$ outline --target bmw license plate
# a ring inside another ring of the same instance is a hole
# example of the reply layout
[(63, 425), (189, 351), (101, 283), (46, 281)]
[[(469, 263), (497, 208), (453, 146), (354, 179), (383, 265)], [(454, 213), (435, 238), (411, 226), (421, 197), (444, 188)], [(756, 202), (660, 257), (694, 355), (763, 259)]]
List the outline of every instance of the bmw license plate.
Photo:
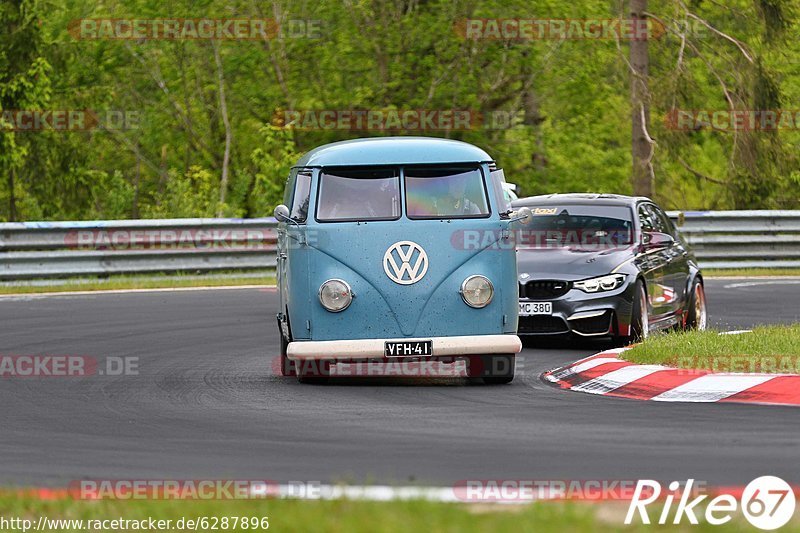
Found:
[(385, 342), (385, 357), (423, 357), (432, 356), (432, 340), (426, 340), (424, 341), (413, 341)]
[(545, 315), (552, 315), (552, 302), (519, 302), (519, 316)]

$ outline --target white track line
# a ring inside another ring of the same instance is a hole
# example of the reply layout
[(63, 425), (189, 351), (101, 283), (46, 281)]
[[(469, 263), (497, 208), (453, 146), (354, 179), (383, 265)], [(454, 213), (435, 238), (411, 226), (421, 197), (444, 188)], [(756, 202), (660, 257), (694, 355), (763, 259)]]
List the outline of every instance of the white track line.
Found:
[[(305, 486), (305, 484), (295, 485), (290, 484), (272, 485), (261, 485), (255, 484), (251, 487), (250, 494), (252, 498), (269, 498), (311, 500), (347, 500), (384, 502), (418, 500), (446, 503), (517, 505), (531, 504), (538, 501), (557, 500), (563, 496), (563, 492), (553, 491), (552, 496), (545, 494), (534, 494), (504, 499), (501, 493), (470, 498), (469, 487), (428, 487), (373, 485), (364, 486), (354, 485), (321, 485)], [(479, 489), (479, 495), (482, 490), (490, 492), (489, 489)]]
[(220, 290), (231, 290), (276, 289), (276, 285), (233, 285), (231, 286), (184, 287), (168, 288), (118, 289), (81, 291), (46, 292), (42, 293), (22, 293), (0, 294), (0, 299), (24, 300), (30, 299), (65, 296), (83, 296), (113, 294), (126, 294), (147, 293), (170, 292), (205, 291)]
[(255, 485), (251, 490), (251, 495), (255, 497), (274, 497), (284, 499), (324, 500), (334, 500), (343, 499), (369, 501), (381, 501), (420, 500), (439, 502), (467, 502), (457, 497), (452, 487), (396, 487), (380, 485), (367, 486), (333, 485), (316, 485), (310, 488), (299, 488), (290, 484), (277, 486)]
[(765, 285), (791, 285), (800, 284), (800, 279), (794, 278), (784, 278), (782, 279), (760, 281), (752, 281), (728, 284), (724, 285), (725, 289), (754, 287)]

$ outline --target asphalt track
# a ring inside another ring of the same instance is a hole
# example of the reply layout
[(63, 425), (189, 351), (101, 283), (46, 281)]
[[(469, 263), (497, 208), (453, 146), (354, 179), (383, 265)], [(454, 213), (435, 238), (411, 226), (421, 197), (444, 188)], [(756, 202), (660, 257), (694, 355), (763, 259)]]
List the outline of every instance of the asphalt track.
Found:
[[(569, 346), (552, 343), (524, 349), (517, 379), (508, 386), (467, 385), (459, 380), (408, 383), (403, 380), (306, 386), (272, 374), (268, 359), (277, 355), (276, 294), (269, 290), (229, 290), (0, 298), (0, 355), (62, 354), (98, 357), (138, 357), (139, 375), (82, 377), (0, 378), (0, 485), (63, 486), (76, 479), (256, 479), (447, 486), (464, 479), (600, 480), (651, 478), (667, 481), (693, 478), (713, 484), (742, 484), (767, 473), (800, 485), (800, 409), (728, 404), (670, 404), (606, 398), (558, 390), (539, 380), (541, 372), (601, 350), (604, 344)], [(706, 284), (713, 325), (735, 330), (756, 324), (800, 322), (800, 281), (712, 281)]]

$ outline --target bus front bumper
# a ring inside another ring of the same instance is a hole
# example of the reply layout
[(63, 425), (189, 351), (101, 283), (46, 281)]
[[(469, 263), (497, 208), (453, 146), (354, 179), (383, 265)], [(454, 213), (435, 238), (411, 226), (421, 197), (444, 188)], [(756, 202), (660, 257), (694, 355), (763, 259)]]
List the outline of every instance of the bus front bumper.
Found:
[(516, 335), (499, 334), (501, 335), (487, 335), (421, 338), (336, 340), (332, 341), (296, 341), (289, 343), (287, 353), (288, 359), (295, 361), (318, 360), (351, 360), (385, 358), (385, 343), (404, 342), (432, 341), (432, 358), (474, 355), (513, 354), (519, 353), (522, 348), (520, 338)]

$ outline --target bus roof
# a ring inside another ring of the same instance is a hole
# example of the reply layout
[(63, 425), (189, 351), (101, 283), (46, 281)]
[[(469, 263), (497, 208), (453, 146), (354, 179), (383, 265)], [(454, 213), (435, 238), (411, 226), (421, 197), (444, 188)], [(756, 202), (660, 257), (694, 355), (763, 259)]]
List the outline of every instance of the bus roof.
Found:
[(409, 137), (381, 137), (349, 140), (323, 145), (308, 152), (296, 163), (295, 167), (358, 166), (468, 163), (489, 163), (493, 161), (487, 153), (476, 146), (460, 141), (437, 138)]

